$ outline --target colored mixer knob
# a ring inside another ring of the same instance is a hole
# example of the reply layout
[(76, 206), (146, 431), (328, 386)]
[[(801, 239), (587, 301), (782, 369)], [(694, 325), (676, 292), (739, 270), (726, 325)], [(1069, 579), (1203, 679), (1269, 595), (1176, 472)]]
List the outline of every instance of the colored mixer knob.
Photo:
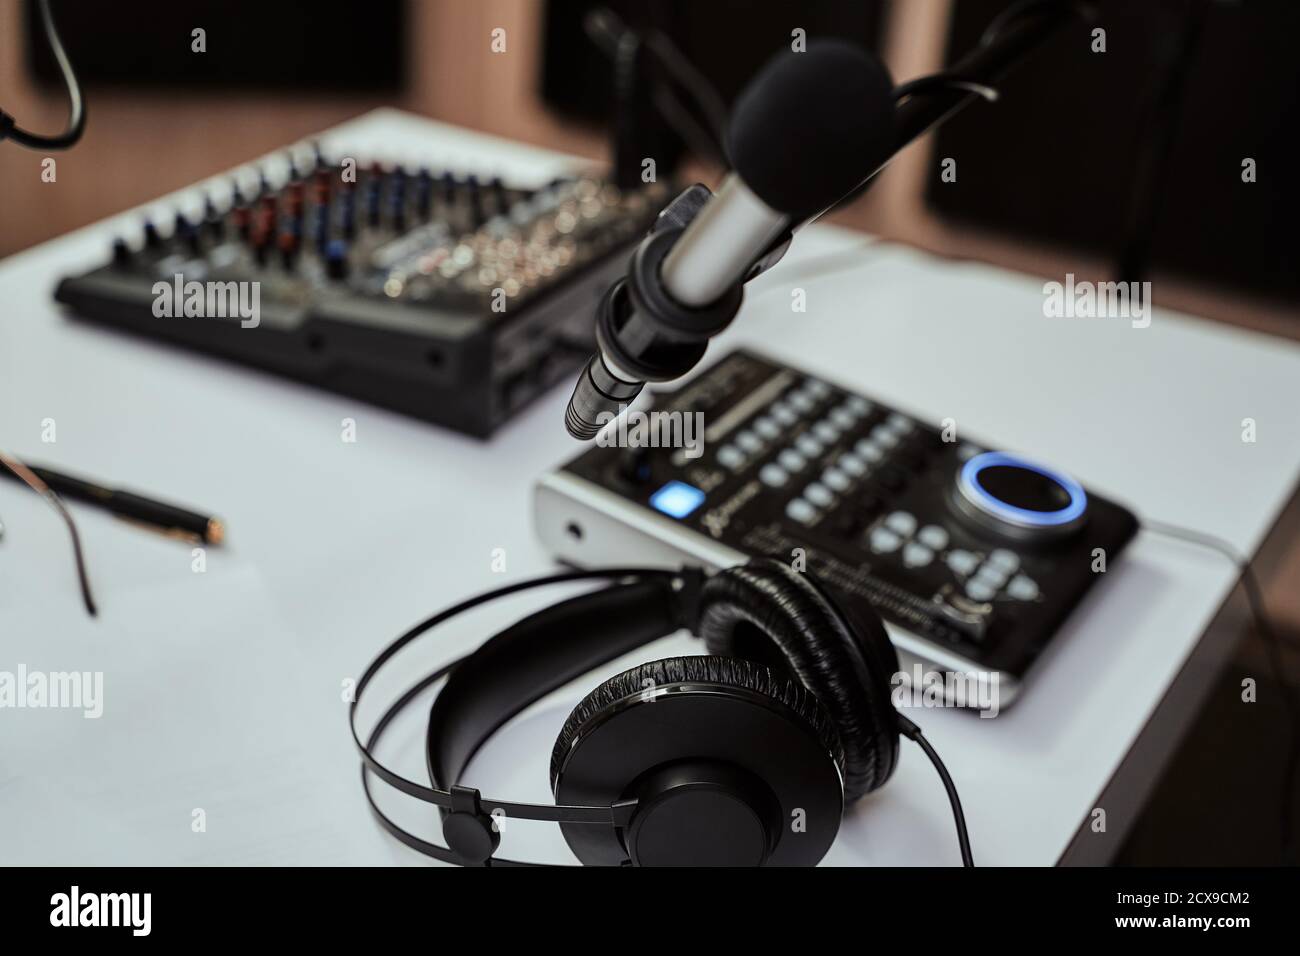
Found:
[(241, 240), (247, 241), (250, 236), (252, 216), (251, 211), (247, 205), (241, 203), (232, 208), (232, 221), (237, 233)]
[(313, 174), (312, 189), (312, 201), (320, 206), (329, 203), (332, 175), (328, 169), (319, 169)]
[(328, 243), (325, 253), (327, 274), (331, 279), (340, 280), (346, 278), (348, 271), (348, 257), (349, 245), (345, 240), (335, 239)]
[(338, 195), (338, 210), (337, 214), (340, 230), (344, 237), (350, 240), (355, 237), (356, 227), (355, 219), (356, 211), (356, 191), (353, 186), (344, 184)]
[(294, 182), (289, 185), (285, 191), (285, 198), (286, 214), (289, 218), (296, 219), (301, 218), (304, 202), (304, 188), (301, 182)]
[(433, 183), (432, 177), (427, 167), (422, 167), (417, 175), (415, 193), (415, 203), (419, 216), (423, 219), (428, 219), (431, 214), (432, 205)]
[(286, 270), (291, 270), (295, 267), (299, 250), (299, 236), (292, 230), (288, 229), (280, 233), (278, 243), (282, 264)]
[(381, 219), (381, 193), (382, 181), (377, 175), (368, 180), (365, 195), (365, 214), (367, 223), (372, 227), (377, 227)]

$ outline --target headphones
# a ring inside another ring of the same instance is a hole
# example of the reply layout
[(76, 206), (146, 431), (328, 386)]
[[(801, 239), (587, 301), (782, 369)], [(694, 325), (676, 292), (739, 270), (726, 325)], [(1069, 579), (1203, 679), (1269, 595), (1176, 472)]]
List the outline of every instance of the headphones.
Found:
[[(897, 765), (900, 733), (916, 741), (934, 764), (949, 791), (964, 865), (973, 865), (961, 805), (947, 771), (916, 725), (893, 709), (890, 693), (899, 660), (879, 617), (867, 607), (837, 599), (810, 574), (761, 557), (710, 575), (697, 568), (573, 571), (514, 584), (469, 599), (420, 623), (385, 648), (360, 678), (350, 708), (351, 732), (362, 759), (362, 788), (381, 826), (407, 846), (441, 861), (474, 866), (539, 865), (497, 858), (501, 817), (557, 822), (577, 859), (584, 865), (684, 866), (815, 865), (831, 847), (846, 805), (884, 785)], [(534, 702), (602, 664), (684, 628), (703, 639), (708, 655), (665, 658), (636, 666), (600, 684), (574, 708), (559, 733), (549, 762), (554, 806), (493, 800), (458, 782), (470, 759), (499, 728)], [(363, 692), (383, 665), (419, 635), (481, 604), (538, 586), (607, 579), (608, 585), (535, 612), (487, 640), (480, 648), (419, 680), (383, 713), (363, 745), (355, 716)], [(431, 707), (425, 742), (430, 787), (402, 777), (378, 762), (373, 753), (390, 722), (426, 690), (446, 678)], [(444, 847), (402, 829), (380, 810), (371, 791), (371, 773), (403, 793), (441, 808)]]

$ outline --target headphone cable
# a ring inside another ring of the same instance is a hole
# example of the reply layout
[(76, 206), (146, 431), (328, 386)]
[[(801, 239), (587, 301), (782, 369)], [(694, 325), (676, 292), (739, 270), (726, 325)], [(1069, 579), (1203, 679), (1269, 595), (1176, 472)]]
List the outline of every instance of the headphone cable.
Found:
[(49, 4), (49, 0), (37, 0), (47, 41), (67, 86), (70, 102), (70, 113), (67, 131), (53, 136), (45, 136), (27, 131), (19, 127), (12, 116), (0, 109), (0, 141), (8, 138), (21, 145), (38, 150), (56, 150), (69, 148), (81, 138), (86, 122), (86, 113), (80, 85), (71, 62), (60, 39)]
[(953, 812), (963, 867), (975, 867), (971, 849), (968, 830), (957, 789), (949, 773), (937, 752), (925, 737), (918, 726), (900, 713), (898, 719), (901, 733), (918, 744), (934, 766), (942, 781), (948, 796)]

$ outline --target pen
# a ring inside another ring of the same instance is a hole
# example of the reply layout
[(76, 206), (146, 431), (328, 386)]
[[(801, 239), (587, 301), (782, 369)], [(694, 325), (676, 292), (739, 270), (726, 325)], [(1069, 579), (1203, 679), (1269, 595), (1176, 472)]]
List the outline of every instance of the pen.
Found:
[[(29, 466), (30, 471), (43, 481), (53, 491), (64, 498), (99, 506), (118, 517), (137, 523), (169, 536), (214, 545), (221, 544), (225, 536), (225, 527), (219, 519), (142, 496), (129, 491), (104, 487), (87, 480), (65, 474), (43, 467)], [(0, 468), (0, 475), (22, 480), (7, 469)]]

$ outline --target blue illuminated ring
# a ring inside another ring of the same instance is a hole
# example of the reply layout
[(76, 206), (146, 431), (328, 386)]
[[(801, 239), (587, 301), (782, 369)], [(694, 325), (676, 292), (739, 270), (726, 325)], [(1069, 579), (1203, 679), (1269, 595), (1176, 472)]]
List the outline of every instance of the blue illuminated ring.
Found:
[[(1003, 452), (986, 452), (970, 458), (963, 466), (959, 476), (958, 487), (962, 495), (974, 506), (997, 519), (1022, 528), (1058, 528), (1077, 522), (1087, 510), (1087, 496), (1082, 486), (1070, 476), (1019, 456)], [(992, 495), (979, 482), (979, 474), (990, 467), (1017, 467), (1036, 473), (1059, 485), (1068, 495), (1069, 501), (1062, 509), (1048, 512), (1030, 510), (1011, 505)]]

